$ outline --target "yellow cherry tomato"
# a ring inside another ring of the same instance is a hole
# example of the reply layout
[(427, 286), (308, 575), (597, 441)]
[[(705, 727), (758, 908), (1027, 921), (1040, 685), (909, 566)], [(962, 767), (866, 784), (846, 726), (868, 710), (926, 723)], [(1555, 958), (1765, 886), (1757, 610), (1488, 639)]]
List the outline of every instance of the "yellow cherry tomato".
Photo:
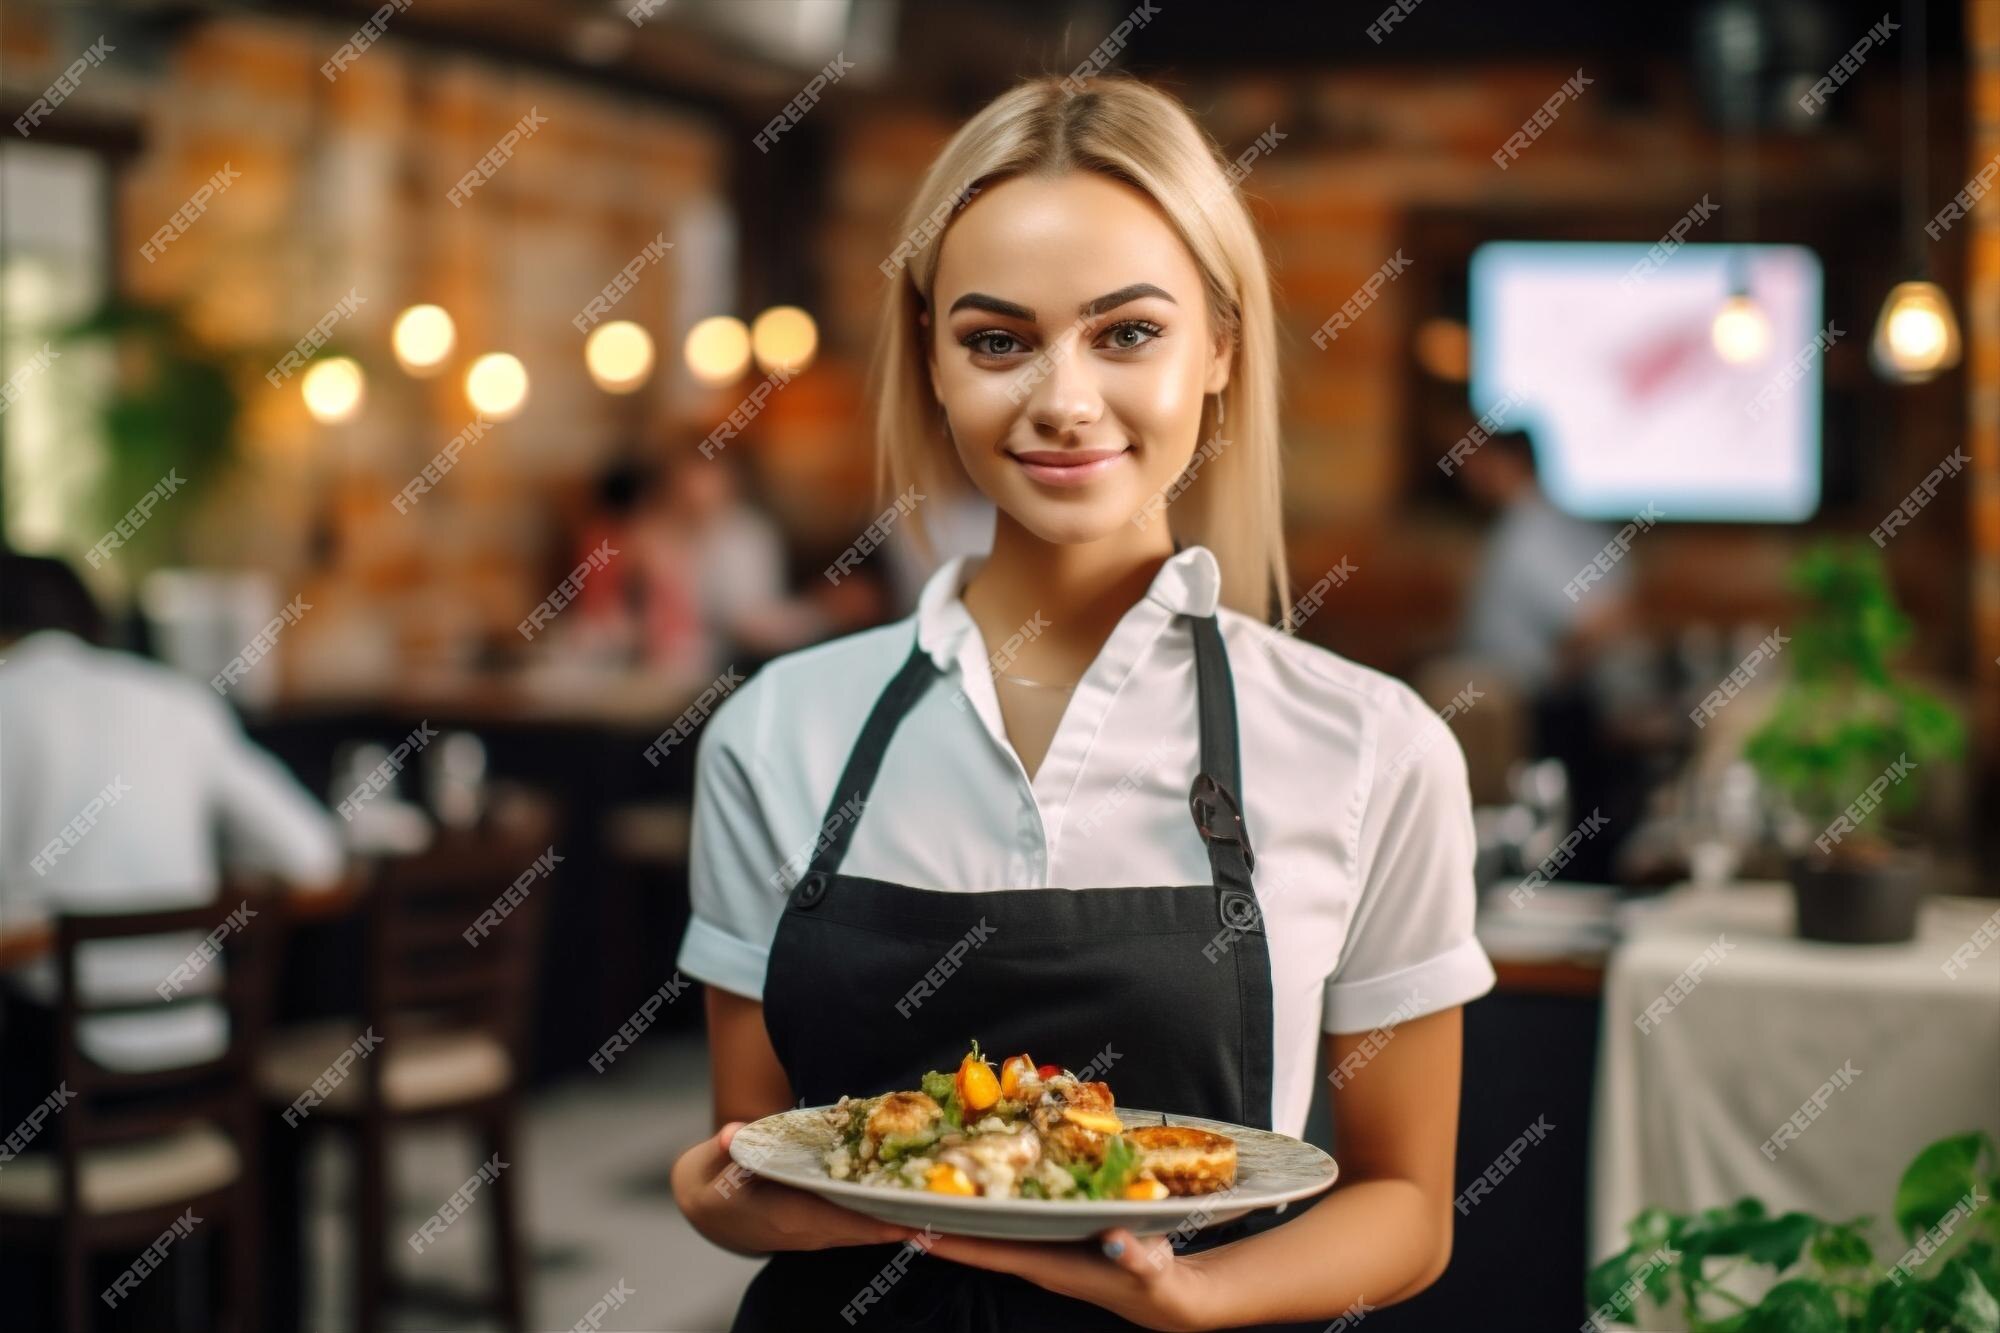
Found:
[(1131, 1200), (1146, 1201), (1154, 1201), (1167, 1197), (1169, 1192), (1164, 1184), (1158, 1180), (1150, 1177), (1143, 1177), (1128, 1183), (1124, 1190), (1124, 1197)]
[(1036, 1069), (1029, 1055), (1019, 1054), (1007, 1058), (1002, 1064), (1000, 1074), (1000, 1094), (1003, 1098), (1019, 1100), (1021, 1079)]
[(958, 1167), (947, 1164), (939, 1164), (932, 1167), (926, 1175), (926, 1187), (929, 1191), (944, 1194), (971, 1196), (976, 1193), (975, 1187), (964, 1171)]
[(997, 1102), (1001, 1094), (1000, 1084), (989, 1062), (970, 1053), (962, 1061), (956, 1076), (956, 1089), (965, 1123), (969, 1124)]

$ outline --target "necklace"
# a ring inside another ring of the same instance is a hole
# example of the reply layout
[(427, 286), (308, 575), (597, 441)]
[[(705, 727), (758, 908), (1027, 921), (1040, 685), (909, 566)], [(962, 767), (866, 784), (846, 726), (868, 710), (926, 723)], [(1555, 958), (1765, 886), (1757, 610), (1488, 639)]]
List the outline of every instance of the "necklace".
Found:
[(1072, 692), (1076, 687), (1076, 682), (1061, 684), (1037, 681), (1023, 677), (995, 671), (996, 679), (1024, 686)]

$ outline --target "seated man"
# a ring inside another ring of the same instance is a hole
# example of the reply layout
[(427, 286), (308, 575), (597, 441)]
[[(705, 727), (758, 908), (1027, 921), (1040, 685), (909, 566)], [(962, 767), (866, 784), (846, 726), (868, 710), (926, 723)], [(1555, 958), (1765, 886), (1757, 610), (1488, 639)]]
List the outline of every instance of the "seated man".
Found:
[[(216, 693), (150, 660), (103, 648), (100, 616), (79, 577), (61, 561), (0, 552), (0, 927), (64, 911), (161, 910), (213, 902), (227, 868), (271, 875), (299, 887), (329, 887), (343, 874), (343, 849), (330, 815), (273, 757), (250, 742)], [(0, 974), (0, 1047), (7, 1073), (0, 1095), (0, 1135), (9, 1132), (54, 1086), (51, 1007), (56, 987), (54, 959), (42, 958)], [(108, 1068), (164, 1068), (208, 1058), (227, 1040), (220, 1006), (202, 1003), (159, 1012), (93, 1016), (78, 1033), (83, 1052)], [(218, 967), (176, 975), (202, 938), (192, 935), (98, 942), (79, 960), (81, 989), (92, 998), (157, 1001), (161, 985), (202, 993), (216, 988)]]

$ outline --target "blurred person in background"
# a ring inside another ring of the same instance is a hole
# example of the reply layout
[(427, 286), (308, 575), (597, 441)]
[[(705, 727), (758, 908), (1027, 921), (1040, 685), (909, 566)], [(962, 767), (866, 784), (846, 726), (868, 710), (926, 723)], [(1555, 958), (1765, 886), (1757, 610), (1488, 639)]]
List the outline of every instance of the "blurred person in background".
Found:
[[(271, 875), (299, 889), (332, 888), (344, 874), (344, 852), (331, 816), (275, 758), (248, 740), (234, 714), (204, 685), (139, 656), (104, 648), (101, 615), (77, 574), (59, 560), (0, 552), (0, 910), (9, 926), (67, 911), (151, 911), (214, 902), (225, 870)], [(53, 958), (39, 958), (0, 974), (0, 1121), (11, 1127), (46, 1096), (55, 1079)], [(221, 1007), (189, 1003), (164, 1012), (93, 1016), (78, 1029), (83, 1053), (102, 1065), (124, 1069), (165, 1068), (211, 1058), (227, 1040)], [(80, 958), (80, 986), (89, 997), (153, 1002), (157, 986), (201, 942), (198, 934), (98, 943)], [(101, 795), (106, 801), (96, 822), (78, 836), (64, 832)], [(213, 987), (212, 969), (198, 984)]]
[(724, 451), (708, 459), (689, 449), (674, 453), (669, 466), (663, 518), (691, 576), (701, 623), (709, 645), (703, 657), (713, 671), (730, 664), (743, 669), (879, 617), (881, 600), (871, 579), (849, 576), (804, 595), (793, 595), (788, 586), (786, 537), (778, 522), (749, 496), (738, 455)]
[(573, 563), (594, 565), (580, 590), (578, 624), (567, 632), (566, 650), (587, 658), (708, 677), (731, 665), (741, 669), (879, 617), (881, 599), (870, 577), (848, 577), (806, 596), (789, 590), (786, 534), (774, 518), (749, 498), (734, 455), (705, 459), (689, 451), (672, 453), (664, 466), (634, 452), (607, 468), (597, 480), (594, 511), (580, 530)]
[(1547, 499), (1537, 480), (1532, 439), (1523, 431), (1496, 432), (1465, 458), (1460, 474), (1465, 488), (1482, 507), (1495, 512), (1466, 608), (1459, 650), (1504, 670), (1524, 693), (1539, 697), (1586, 668), (1598, 649), (1629, 622), (1629, 573), (1621, 563), (1573, 600), (1565, 590), (1613, 537), (1612, 527), (1564, 514)]
[(1606, 712), (1597, 687), (1612, 647), (1633, 630), (1631, 565), (1623, 560), (1572, 598), (1572, 585), (1613, 540), (1614, 527), (1564, 513), (1548, 499), (1538, 481), (1533, 440), (1526, 431), (1496, 431), (1464, 459), (1459, 476), (1471, 497), (1497, 515), (1486, 537), (1461, 624), (1459, 652), (1507, 678), (1528, 704), (1535, 754), (1560, 759), (1567, 773), (1573, 815), (1602, 808), (1613, 820), (1612, 836), (1588, 840), (1565, 870), (1569, 879), (1607, 879), (1617, 850), (1643, 802), (1637, 771), (1606, 736)]
[(651, 461), (628, 455), (604, 469), (596, 480), (593, 511), (582, 528), (574, 557), (579, 564), (603, 546), (619, 554), (583, 581), (577, 607), (579, 648), (586, 656), (608, 658), (623, 666), (636, 664), (698, 674), (707, 669), (711, 652), (692, 575), (669, 512), (659, 467)]

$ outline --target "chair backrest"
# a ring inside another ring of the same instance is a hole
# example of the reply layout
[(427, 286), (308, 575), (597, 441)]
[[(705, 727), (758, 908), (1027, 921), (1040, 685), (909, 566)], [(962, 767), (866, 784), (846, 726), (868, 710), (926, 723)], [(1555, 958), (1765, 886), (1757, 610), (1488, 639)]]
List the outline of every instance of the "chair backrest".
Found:
[[(109, 913), (60, 913), (56, 918), (57, 993), (55, 1015), (59, 1087), (51, 1092), (65, 1094), (63, 1109), (55, 1116), (64, 1209), (73, 1213), (77, 1205), (77, 1156), (84, 1148), (163, 1134), (195, 1120), (209, 1121), (231, 1133), (246, 1161), (253, 1160), (256, 1104), (253, 1076), (267, 1021), (272, 963), (279, 947), (279, 918), (268, 885), (234, 885), (209, 904), (189, 908)], [(227, 1041), (217, 1056), (194, 1063), (142, 1071), (108, 1068), (90, 1057), (79, 1038), (80, 1027), (93, 1018), (115, 1015), (160, 1015), (196, 1004), (221, 1006), (227, 1021)], [(96, 943), (196, 933), (202, 940), (179, 965), (157, 979), (154, 996), (85, 994), (79, 955)], [(210, 968), (220, 971), (221, 985), (199, 979)]]
[[(368, 897), (363, 1016), (369, 1030), (386, 1043), (415, 1024), (487, 1031), (507, 1049), (518, 1071), (526, 1067), (529, 1021), (541, 956), (541, 924), (559, 856), (549, 838), (553, 820), (537, 807), (511, 815), (495, 829), (470, 832), (445, 831), (425, 853), (383, 862), (376, 870)], [(383, 1061), (364, 1061), (369, 1097), (379, 1102)]]

